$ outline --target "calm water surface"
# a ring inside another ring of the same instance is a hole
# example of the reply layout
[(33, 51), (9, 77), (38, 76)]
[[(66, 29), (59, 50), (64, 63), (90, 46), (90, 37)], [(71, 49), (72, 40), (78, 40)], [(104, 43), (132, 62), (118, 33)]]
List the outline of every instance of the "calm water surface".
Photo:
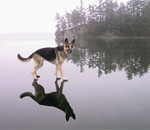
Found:
[[(36, 87), (32, 86), (33, 80), (31, 73), (33, 66), (33, 61), (26, 63), (19, 62), (16, 56), (19, 52), (24, 57), (28, 56), (37, 49), (48, 46), (56, 46), (50, 41), (46, 42), (42, 41), (0, 41), (1, 46), (0, 51), (1, 66), (0, 69), (0, 78), (1, 80), (0, 85), (1, 89), (0, 94), (0, 101), (1, 105), (0, 110), (0, 129), (54, 129), (52, 128), (61, 129), (98, 129), (102, 128), (111, 129), (123, 128), (130, 129), (140, 128), (138, 129), (150, 128), (150, 75), (149, 71), (150, 61), (150, 39), (135, 38), (133, 39), (95, 39), (77, 40), (73, 53), (69, 56), (67, 61), (63, 65), (63, 69), (65, 76), (70, 80), (64, 83), (60, 79), (56, 85), (54, 74), (55, 70), (55, 66), (45, 61), (44, 65), (38, 72), (41, 77), (37, 82)], [(66, 115), (64, 111), (70, 111), (65, 109), (72, 109), (75, 115), (76, 119), (70, 118), (68, 122), (66, 120)], [(31, 92), (36, 99), (35, 100), (28, 95), (28, 96), (21, 99), (20, 95), (27, 92)], [(57, 103), (50, 98), (52, 93), (53, 91), (57, 99)], [(55, 104), (55, 107), (47, 106)], [(43, 96), (43, 90), (46, 94)], [(37, 104), (41, 101), (41, 105)], [(51, 95), (46, 98), (46, 95)], [(62, 110), (57, 109), (61, 107)], [(36, 89), (36, 95), (34, 94)]]

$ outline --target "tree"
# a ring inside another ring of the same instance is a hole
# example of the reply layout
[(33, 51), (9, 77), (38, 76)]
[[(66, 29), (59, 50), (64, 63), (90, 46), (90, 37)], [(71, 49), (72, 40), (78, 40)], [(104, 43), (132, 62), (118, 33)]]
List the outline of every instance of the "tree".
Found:
[(66, 21), (67, 27), (67, 29), (70, 29), (71, 27), (71, 14), (67, 12), (66, 13), (66, 19), (67, 23)]
[(76, 25), (80, 25), (80, 13), (78, 7), (76, 10), (75, 8), (72, 12), (71, 16), (71, 20), (73, 27), (78, 26)]
[(61, 30), (62, 31), (74, 28), (74, 27), (79, 26), (79, 30), (80, 29), (80, 25), (87, 27), (88, 27), (88, 34), (96, 36), (104, 34), (104, 35), (111, 34), (123, 36), (150, 36), (150, 0), (129, 0), (125, 5), (123, 2), (119, 5), (118, 6), (117, 0), (99, 0), (99, 4), (97, 5), (90, 5), (86, 10), (83, 6), (83, 0), (80, 0), (81, 4), (80, 7), (78, 7), (71, 12), (66, 12), (66, 16), (61, 16), (58, 14), (56, 14), (56, 18), (57, 24), (56, 23), (57, 30)]
[(65, 17), (61, 17), (61, 30), (64, 31), (67, 29), (66, 22), (66, 21)]
[(117, 2), (115, 2), (112, 0), (106, 0), (106, 4), (105, 7), (106, 5), (105, 9), (106, 15), (106, 19), (105, 20), (108, 28), (112, 27), (114, 23), (114, 20), (115, 12), (117, 8)]
[(97, 13), (98, 20), (99, 22), (104, 21), (105, 17), (104, 13), (105, 13), (104, 9), (105, 5), (105, 1), (104, 3), (103, 0), (99, 0), (99, 4), (97, 8), (98, 15)]
[(60, 30), (61, 28), (61, 21), (60, 16), (57, 12), (56, 15), (55, 19), (57, 24), (56, 25), (57, 30)]
[(88, 23), (90, 23), (91, 24), (96, 22), (96, 15), (97, 17), (96, 11), (95, 11), (97, 7), (95, 6), (93, 6), (89, 5), (88, 10)]

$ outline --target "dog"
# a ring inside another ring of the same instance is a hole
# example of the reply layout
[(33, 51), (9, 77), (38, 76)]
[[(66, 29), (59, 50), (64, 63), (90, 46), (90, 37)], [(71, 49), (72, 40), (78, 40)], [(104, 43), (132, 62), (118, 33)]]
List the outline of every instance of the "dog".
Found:
[(45, 60), (52, 63), (56, 65), (56, 69), (55, 74), (56, 78), (60, 79), (60, 77), (58, 75), (58, 71), (59, 71), (61, 76), (63, 79), (64, 80), (68, 80), (64, 75), (62, 69), (62, 65), (67, 58), (68, 55), (72, 53), (72, 51), (75, 41), (75, 39), (70, 42), (69, 42), (67, 38), (66, 37), (65, 42), (63, 46), (59, 46), (55, 48), (43, 48), (38, 50), (31, 54), (28, 58), (24, 58), (19, 54), (18, 53), (18, 58), (19, 60), (24, 62), (28, 62), (32, 59), (34, 60), (35, 64), (35, 66), (32, 72), (32, 75), (34, 79), (38, 79), (40, 76), (36, 73), (38, 69), (42, 67), (43, 65), (43, 61)]
[(51, 106), (59, 109), (63, 111), (66, 115), (66, 120), (68, 121), (70, 117), (72, 117), (75, 121), (76, 117), (73, 110), (70, 105), (62, 91), (63, 91), (63, 89), (64, 83), (67, 81), (62, 80), (60, 88), (58, 85), (58, 79), (56, 79), (55, 84), (56, 88), (56, 92), (46, 93), (45, 92), (44, 87), (39, 84), (38, 84), (36, 79), (35, 78), (32, 84), (32, 86), (33, 86), (35, 90), (35, 94), (34, 95), (30, 92), (25, 92), (20, 95), (20, 98), (29, 97), (30, 97), (36, 102), (40, 105), (49, 106)]

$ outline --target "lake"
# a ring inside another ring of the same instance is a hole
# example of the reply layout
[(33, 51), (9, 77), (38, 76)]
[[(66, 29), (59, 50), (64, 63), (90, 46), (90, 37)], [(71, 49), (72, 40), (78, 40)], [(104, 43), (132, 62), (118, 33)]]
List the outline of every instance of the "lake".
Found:
[[(55, 66), (44, 61), (44, 66), (37, 72), (41, 76), (37, 82), (36, 86), (32, 86), (33, 80), (31, 73), (34, 64), (33, 61), (26, 63), (20, 62), (17, 58), (17, 54), (20, 53), (23, 57), (27, 57), (34, 51), (40, 48), (51, 46), (55, 47), (56, 45), (54, 39), (46, 40), (23, 40), (19, 39), (19, 41), (12, 39), (7, 40), (7, 38), (0, 40), (1, 47), (0, 48), (0, 60), (1, 58), (0, 77), (1, 81), (0, 84), (1, 88), (0, 95), (1, 96), (0, 100), (1, 104), (0, 111), (0, 129), (123, 129), (146, 129), (150, 128), (150, 73), (149, 69), (150, 63), (150, 38), (119, 38), (97, 39), (93, 38), (85, 39), (77, 39), (76, 44), (72, 53), (62, 67), (63, 67), (64, 74), (69, 80), (63, 83), (62, 79), (56, 82), (54, 74), (55, 70)], [(39, 105), (37, 102), (38, 99), (34, 99), (29, 96), (20, 99), (20, 95), (24, 93), (28, 94), (29, 92), (34, 96), (37, 85), (40, 89), (40, 90), (36, 90), (36, 95), (39, 91), (39, 95), (34, 98), (42, 96), (39, 102), (43, 99), (41, 92), (41, 90), (50, 95), (54, 91), (57, 98), (57, 107), (50, 106), (46, 105), (55, 102), (49, 97), (44, 101), (45, 105)], [(74, 120), (71, 116), (67, 122), (65, 111), (70, 111), (65, 108), (71, 109), (75, 115), (76, 119)], [(57, 109), (61, 107), (62, 110)], [(69, 105), (69, 107), (65, 106)]]

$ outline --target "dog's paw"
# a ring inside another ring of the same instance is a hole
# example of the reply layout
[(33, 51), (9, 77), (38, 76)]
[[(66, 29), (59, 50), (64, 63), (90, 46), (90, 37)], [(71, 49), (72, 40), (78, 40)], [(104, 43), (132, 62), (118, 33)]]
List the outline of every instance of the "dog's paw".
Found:
[(60, 77), (56, 77), (56, 80), (60, 80), (61, 78)]
[(63, 81), (68, 81), (68, 79), (67, 78), (63, 78)]

